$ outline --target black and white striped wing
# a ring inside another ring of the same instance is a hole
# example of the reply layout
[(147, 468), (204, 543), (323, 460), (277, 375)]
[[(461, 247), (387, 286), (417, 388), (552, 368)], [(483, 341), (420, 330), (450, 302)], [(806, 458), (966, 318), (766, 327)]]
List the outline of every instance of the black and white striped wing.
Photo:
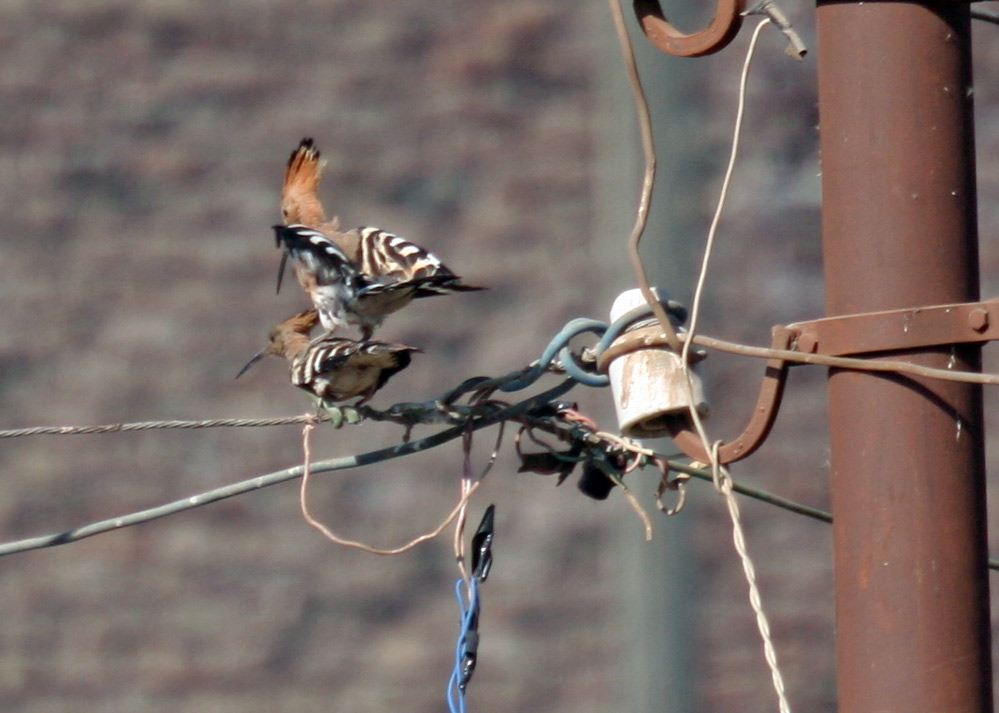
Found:
[(359, 266), (366, 275), (390, 277), (400, 281), (439, 274), (454, 275), (437, 257), (420, 246), (394, 234), (375, 227), (363, 227), (358, 229), (360, 237), (358, 256)]
[(322, 337), (311, 343), (309, 347), (296, 358), (292, 367), (292, 380), (295, 385), (305, 387), (314, 383), (319, 376), (335, 371), (339, 367), (348, 362), (357, 351), (357, 347), (362, 343), (351, 339), (332, 337)]
[[(285, 254), (313, 275), (317, 285), (328, 285), (337, 282), (355, 285), (359, 288), (366, 284), (364, 277), (339, 246), (330, 238), (321, 232), (299, 224), (274, 226), (277, 246), (285, 248)], [(282, 272), (285, 264), (282, 260)]]
[(292, 380), (295, 385), (309, 390), (322, 398), (343, 400), (359, 396), (369, 396), (382, 387), (393, 375), (406, 368), (411, 360), (411, 353), (419, 350), (408, 346), (372, 341), (362, 341), (333, 337), (322, 337), (312, 343), (308, 349), (296, 358), (292, 367)]
[(392, 233), (373, 227), (357, 228), (359, 234), (358, 265), (365, 275), (376, 280), (408, 283), (414, 292), (414, 297), (448, 294), (452, 292), (478, 290), (483, 288), (462, 284), (461, 279), (446, 266), (432, 253), (420, 246)]

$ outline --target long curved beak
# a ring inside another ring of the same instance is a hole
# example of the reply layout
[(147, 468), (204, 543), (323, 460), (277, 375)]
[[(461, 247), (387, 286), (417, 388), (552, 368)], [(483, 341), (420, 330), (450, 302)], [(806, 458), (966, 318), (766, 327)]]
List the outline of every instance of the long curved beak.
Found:
[(255, 364), (267, 355), (267, 349), (265, 348), (253, 356), (239, 372), (235, 378), (237, 379), (241, 376)]
[(277, 279), (277, 287), (276, 291), (279, 295), (282, 284), (283, 277), (285, 273), (288, 256), (288, 252), (283, 250), (282, 254)]

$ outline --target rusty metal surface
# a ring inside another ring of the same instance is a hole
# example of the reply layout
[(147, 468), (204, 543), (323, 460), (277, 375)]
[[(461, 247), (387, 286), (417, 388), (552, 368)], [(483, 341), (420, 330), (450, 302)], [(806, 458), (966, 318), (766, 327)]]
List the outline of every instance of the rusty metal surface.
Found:
[(716, 14), (707, 28), (692, 34), (687, 34), (675, 28), (666, 18), (658, 0), (634, 0), (633, 6), (636, 15), (646, 35), (652, 44), (662, 51), (675, 56), (688, 57), (697, 57), (720, 51), (734, 39), (741, 27), (743, 4), (742, 0), (717, 0)]
[(788, 325), (796, 334), (793, 348), (805, 353), (814, 353), (833, 356), (842, 356), (876, 352), (885, 352), (949, 344), (981, 342), (999, 339), (999, 299), (983, 302), (975, 302), (908, 308), (834, 317)]
[[(658, 325), (628, 330), (615, 339), (611, 345), (597, 355), (596, 366), (597, 370), (602, 373), (607, 373), (611, 362), (621, 356), (651, 348), (666, 349), (670, 348), (669, 340)], [(703, 360), (707, 353), (699, 349), (691, 349), (689, 356), (689, 364), (696, 364)]]
[[(891, 711), (918, 713), (992, 710), (990, 643), (985, 541), (981, 387), (890, 375), (831, 370), (829, 384), (840, 713)], [(826, 2), (818, 6), (820, 130), (823, 177), (823, 237), (828, 315), (835, 316), (978, 300), (978, 287), (968, 6), (952, 2)], [(917, 348), (890, 356), (940, 368), (979, 369), (979, 344)]]
[[(767, 363), (756, 405), (744, 431), (736, 439), (722, 444), (718, 452), (719, 463), (727, 464), (746, 458), (761, 446), (772, 428), (780, 406), (789, 364), (781, 359), (769, 359)], [(687, 417), (678, 418), (669, 423), (669, 430), (675, 444), (689, 457), (705, 463), (710, 462), (710, 457), (699, 436)], [(793, 337), (793, 331), (779, 327), (774, 329), (772, 347), (776, 349), (787, 349)]]

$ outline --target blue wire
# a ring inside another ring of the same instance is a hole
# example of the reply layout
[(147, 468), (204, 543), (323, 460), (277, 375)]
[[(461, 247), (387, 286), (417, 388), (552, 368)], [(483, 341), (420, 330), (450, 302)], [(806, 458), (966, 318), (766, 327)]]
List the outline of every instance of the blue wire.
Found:
[[(653, 316), (653, 312), (649, 304), (644, 304), (627, 312), (609, 325), (604, 332), (596, 350), (598, 356), (610, 346), (630, 324), (642, 319), (647, 319)], [(676, 303), (669, 304), (662, 303), (670, 317), (675, 317), (681, 324), (686, 318), (686, 309)]]
[(459, 578), (456, 583), (456, 595), (462, 615), (461, 629), (457, 641), (455, 656), (455, 666), (449, 681), (446, 694), (451, 713), (466, 713), (465, 698), (465, 685), (467, 681), (463, 671), (463, 664), (467, 651), (467, 639), (477, 620), (480, 607), (478, 589), (478, 580), (473, 577), (470, 581), (470, 600), (466, 602), (464, 594), (464, 580)]
[[(516, 379), (497, 385), (497, 389), (508, 393), (521, 390), (531, 385), (543, 375), (551, 363), (558, 357), (569, 377), (580, 384), (593, 387), (603, 387), (609, 385), (609, 379), (607, 375), (592, 372), (577, 360), (568, 347), (571, 340), (583, 333), (593, 333), (601, 336), (595, 351), (598, 356), (632, 323), (638, 319), (647, 318), (653, 314), (646, 304), (630, 311), (611, 324), (590, 318), (577, 318), (568, 322), (550, 342), (535, 365)], [(663, 303), (667, 310), (672, 316), (681, 321), (685, 318), (685, 310), (676, 303)], [(483, 381), (488, 383), (499, 379)]]
[(567, 375), (582, 385), (594, 387), (605, 387), (609, 385), (610, 380), (608, 375), (586, 371), (583, 366), (578, 363), (575, 357), (567, 347), (562, 348), (559, 358), (565, 370)]
[[(572, 339), (581, 334), (588, 332), (602, 334), (607, 328), (607, 324), (598, 320), (586, 318), (577, 318), (568, 322), (546, 347), (537, 364), (529, 371), (518, 379), (502, 385), (498, 388), (506, 393), (524, 389), (538, 379), (557, 356), (568, 351), (567, 346)], [(568, 374), (575, 380), (585, 385), (604, 386), (609, 382), (606, 376), (586, 372), (570, 357), (561, 359)]]

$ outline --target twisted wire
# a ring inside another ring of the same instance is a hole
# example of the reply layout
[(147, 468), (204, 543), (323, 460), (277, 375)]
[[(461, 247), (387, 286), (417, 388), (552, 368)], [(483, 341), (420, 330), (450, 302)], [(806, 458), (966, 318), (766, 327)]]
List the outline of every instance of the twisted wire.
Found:
[(467, 679), (467, 675), (464, 669), (468, 653), (477, 649), (477, 633), (475, 629), (480, 609), (479, 590), (479, 580), (475, 577), (470, 577), (467, 584), (463, 577), (458, 579), (455, 586), (455, 592), (461, 612), (461, 626), (455, 649), (455, 665), (448, 682), (446, 696), (451, 713), (466, 713), (465, 695)]
[(267, 427), (303, 424), (315, 418), (307, 415), (252, 419), (242, 418), (232, 418), (201, 420), (166, 420), (82, 426), (42, 426), (14, 429), (0, 429), (0, 439), (4, 439), (42, 435), (87, 435), (169, 429), (201, 429), (230, 427), (234, 428), (245, 427)]
[[(742, 564), (748, 588), (749, 602), (754, 613), (764, 650), (764, 657), (770, 671), (780, 713), (790, 713), (790, 706), (758, 585), (754, 565), (746, 544), (738, 503), (732, 491), (731, 476), (719, 460), (720, 441), (710, 442), (695, 404), (692, 376), (689, 364), (689, 354), (693, 341), (689, 338), (684, 344), (681, 363), (690, 393), (690, 417), (711, 459), (712, 472), (716, 489), (724, 495), (732, 525), (734, 546)], [(738, 103), (731, 150), (717, 207), (709, 231), (691, 309), (690, 334), (695, 334), (702, 296), (713, 251), (713, 247), (735, 166), (745, 109), (745, 100), (749, 71), (759, 36), (764, 27), (770, 24), (769, 18), (765, 18), (756, 27), (752, 35), (740, 77)]]

